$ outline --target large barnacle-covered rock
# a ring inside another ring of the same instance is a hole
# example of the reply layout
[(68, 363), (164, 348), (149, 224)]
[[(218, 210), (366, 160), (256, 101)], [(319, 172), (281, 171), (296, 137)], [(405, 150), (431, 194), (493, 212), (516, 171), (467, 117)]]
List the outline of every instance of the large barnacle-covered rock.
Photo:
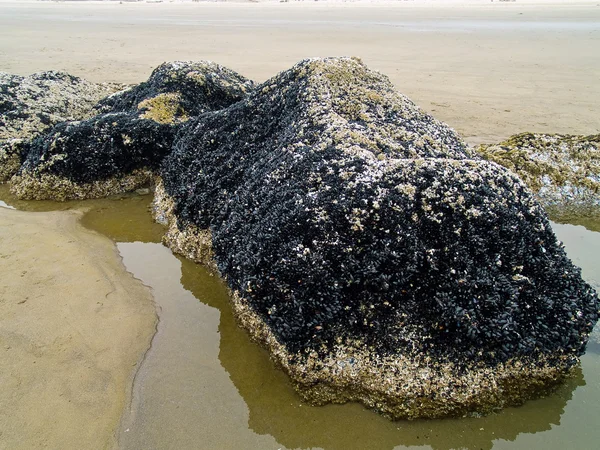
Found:
[(26, 77), (0, 72), (0, 182), (8, 180), (18, 169), (26, 154), (27, 146), (23, 144), (60, 122), (87, 118), (96, 114), (94, 107), (98, 101), (121, 88), (120, 85), (104, 83), (100, 84), (92, 83), (63, 72), (50, 71), (36, 73)]
[(253, 83), (232, 71), (210, 62), (174, 62), (163, 64), (155, 69), (148, 81), (102, 100), (96, 107), (99, 114), (86, 121), (61, 123), (43, 136), (30, 143), (28, 156), (17, 175), (12, 180), (12, 191), (21, 198), (65, 200), (71, 198), (96, 198), (133, 190), (153, 182), (155, 172), (163, 158), (169, 153), (173, 139), (179, 126), (191, 117), (211, 110), (223, 108), (242, 99), (248, 90), (252, 89)]
[(491, 145), (482, 145), (476, 150), (485, 158), (500, 164), (517, 173), (522, 179), (536, 194), (539, 200), (548, 211), (558, 216), (571, 214), (586, 215), (598, 215), (600, 208), (600, 135), (583, 136), (522, 133), (514, 136), (499, 144)]
[(598, 297), (566, 256), (545, 215), (527, 187), (507, 169), (474, 156), (453, 130), (426, 114), (396, 91), (385, 76), (370, 70), (355, 58), (308, 59), (262, 84), (244, 100), (228, 108), (187, 121), (165, 163), (156, 198), (157, 217), (170, 225), (165, 240), (177, 252), (202, 262), (212, 262), (231, 288), (233, 307), (241, 325), (272, 354), (305, 399), (315, 403), (358, 401), (393, 418), (438, 417), (475, 412), (483, 413), (545, 393), (567, 376), (584, 348), (599, 311)]

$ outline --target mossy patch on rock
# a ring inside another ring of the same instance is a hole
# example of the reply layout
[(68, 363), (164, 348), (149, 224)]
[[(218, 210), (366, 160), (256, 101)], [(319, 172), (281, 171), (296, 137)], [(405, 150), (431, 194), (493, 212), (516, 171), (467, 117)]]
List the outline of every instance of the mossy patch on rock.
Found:
[(142, 111), (141, 117), (147, 119), (163, 124), (173, 124), (177, 122), (183, 122), (190, 118), (186, 115), (181, 103), (181, 98), (179, 94), (173, 93), (168, 93), (166, 94), (160, 94), (149, 99), (144, 100), (138, 104), (138, 110)]

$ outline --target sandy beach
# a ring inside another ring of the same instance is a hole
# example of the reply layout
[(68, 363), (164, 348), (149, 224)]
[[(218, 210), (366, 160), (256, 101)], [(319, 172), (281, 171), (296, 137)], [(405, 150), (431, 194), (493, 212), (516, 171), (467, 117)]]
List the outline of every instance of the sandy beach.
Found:
[(0, 2), (0, 70), (20, 74), (58, 68), (93, 81), (140, 82), (148, 77), (153, 68), (164, 61), (209, 59), (231, 68), (256, 81), (263, 81), (306, 57), (321, 56), (359, 56), (370, 67), (388, 75), (396, 87), (420, 106), (456, 129), (471, 143), (498, 142), (513, 134), (526, 131), (589, 134), (598, 133), (600, 61), (600, 8), (595, 1), (521, 1), (516, 2), (462, 1), (381, 2), (197, 3), (36, 2)]
[(149, 290), (125, 271), (115, 246), (109, 239), (84, 228), (78, 223), (81, 213), (71, 212), (34, 213), (15, 211), (0, 207), (0, 353), (0, 449), (48, 448), (53, 449), (101, 449), (113, 447), (115, 440), (115, 431), (131, 393), (132, 377), (154, 334), (156, 318), (153, 300)]
[[(224, 65), (254, 80), (263, 81), (306, 57), (348, 55), (361, 57), (368, 66), (389, 76), (396, 87), (427, 111), (454, 127), (469, 143), (496, 142), (523, 131), (581, 134), (598, 134), (600, 111), (600, 4), (596, 1), (499, 1), (305, 2), (166, 2), (162, 3), (96, 2), (23, 2), (0, 0), (0, 71), (25, 75), (41, 70), (60, 69), (95, 82), (137, 83), (146, 79), (157, 65), (165, 61), (209, 59)], [(0, 386), (0, 449), (33, 448), (109, 448), (115, 445), (119, 421), (130, 400), (132, 380), (154, 334), (157, 319), (151, 291), (125, 271), (113, 241), (79, 225), (80, 212), (31, 213), (0, 209)]]

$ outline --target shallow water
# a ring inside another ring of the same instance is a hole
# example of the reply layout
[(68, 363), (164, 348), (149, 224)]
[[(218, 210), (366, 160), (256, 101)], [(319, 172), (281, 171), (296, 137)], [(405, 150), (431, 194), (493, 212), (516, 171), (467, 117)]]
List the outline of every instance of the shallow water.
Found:
[[(600, 441), (600, 430), (597, 424), (600, 414), (600, 345), (591, 343), (582, 359), (581, 370), (552, 396), (481, 418), (472, 418), (391, 422), (355, 404), (312, 407), (301, 402), (282, 373), (273, 367), (266, 352), (251, 342), (246, 334), (235, 325), (224, 284), (202, 267), (175, 256), (159, 243), (163, 228), (152, 222), (148, 210), (151, 196), (124, 196), (118, 199), (63, 203), (45, 202), (19, 202), (9, 195), (5, 186), (0, 186), (0, 199), (19, 209), (44, 210), (76, 208), (89, 210), (83, 220), (84, 225), (108, 236), (116, 242), (126, 268), (153, 290), (160, 319), (157, 333), (135, 380), (131, 410), (126, 412), (119, 435), (120, 446), (125, 449), (200, 448), (266, 448), (387, 449), (413, 447), (440, 449), (463, 448), (473, 449), (536, 448), (597, 448)], [(581, 267), (583, 276), (596, 287), (600, 286), (600, 235), (581, 226), (552, 224), (574, 262)], [(600, 229), (599, 223), (585, 225), (591, 229)]]

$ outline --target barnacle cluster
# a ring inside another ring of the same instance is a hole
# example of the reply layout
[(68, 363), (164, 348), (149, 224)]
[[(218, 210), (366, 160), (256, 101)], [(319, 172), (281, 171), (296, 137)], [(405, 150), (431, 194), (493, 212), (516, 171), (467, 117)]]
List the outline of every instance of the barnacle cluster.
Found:
[(600, 135), (585, 136), (523, 133), (513, 136), (499, 144), (479, 146), (477, 150), (484, 158), (498, 163), (517, 173), (526, 184), (533, 190), (544, 207), (549, 211), (560, 216), (570, 212), (582, 215), (594, 214), (600, 205)]

